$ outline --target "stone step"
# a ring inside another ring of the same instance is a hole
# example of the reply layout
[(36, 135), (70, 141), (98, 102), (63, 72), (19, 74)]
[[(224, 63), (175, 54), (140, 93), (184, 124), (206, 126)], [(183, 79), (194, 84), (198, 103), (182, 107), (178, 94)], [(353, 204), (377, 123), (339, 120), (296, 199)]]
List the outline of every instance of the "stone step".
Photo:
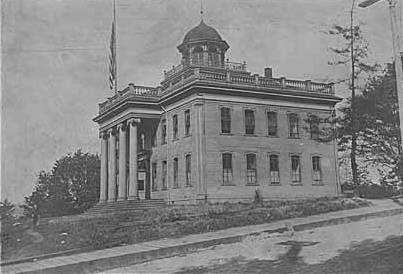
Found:
[(111, 203), (98, 204), (83, 214), (87, 216), (91, 215), (95, 215), (100, 216), (98, 215), (113, 213), (129, 212), (142, 211), (155, 208), (166, 206), (165, 200), (126, 200), (124, 201), (118, 201)]
[(135, 204), (131, 203), (133, 204), (106, 204), (102, 205), (102, 204), (94, 206), (93, 208), (89, 209), (89, 211), (98, 209), (102, 209), (115, 208), (115, 209), (120, 208), (130, 208), (134, 209), (139, 208), (148, 208), (152, 207), (165, 206), (165, 203), (139, 204)]

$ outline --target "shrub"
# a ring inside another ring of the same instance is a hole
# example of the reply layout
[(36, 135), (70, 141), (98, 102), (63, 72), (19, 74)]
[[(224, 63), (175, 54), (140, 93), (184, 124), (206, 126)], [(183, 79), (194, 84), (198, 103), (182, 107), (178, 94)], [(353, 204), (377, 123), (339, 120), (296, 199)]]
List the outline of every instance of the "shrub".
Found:
[(365, 184), (358, 186), (358, 192), (360, 197), (364, 198), (368, 198), (372, 199), (377, 198), (385, 198), (392, 197), (396, 192), (393, 186), (384, 185), (370, 184)]
[(89, 246), (90, 246), (96, 249), (98, 248), (111, 246), (112, 242), (113, 235), (113, 231), (107, 226), (103, 225), (99, 226), (94, 223), (93, 223), (88, 226), (84, 228), (83, 229), (81, 233), (82, 238), (88, 247)]

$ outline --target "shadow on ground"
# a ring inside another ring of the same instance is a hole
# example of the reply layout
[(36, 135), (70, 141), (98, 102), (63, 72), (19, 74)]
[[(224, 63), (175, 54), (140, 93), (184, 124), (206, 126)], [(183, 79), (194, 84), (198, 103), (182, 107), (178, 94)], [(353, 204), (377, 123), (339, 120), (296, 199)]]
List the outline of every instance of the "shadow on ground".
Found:
[(317, 244), (317, 242), (290, 241), (278, 243), (278, 244), (290, 246), (288, 252), (281, 256), (276, 260), (247, 260), (243, 257), (234, 258), (222, 264), (212, 265), (208, 267), (186, 268), (182, 268), (178, 273), (191, 273), (195, 274), (210, 273), (308, 273), (312, 274), (333, 273), (403, 273), (403, 236), (391, 236), (382, 241), (378, 241), (366, 240), (356, 244), (347, 249), (339, 251), (339, 255), (323, 263), (310, 265), (306, 264), (299, 255), (304, 246), (309, 246)]

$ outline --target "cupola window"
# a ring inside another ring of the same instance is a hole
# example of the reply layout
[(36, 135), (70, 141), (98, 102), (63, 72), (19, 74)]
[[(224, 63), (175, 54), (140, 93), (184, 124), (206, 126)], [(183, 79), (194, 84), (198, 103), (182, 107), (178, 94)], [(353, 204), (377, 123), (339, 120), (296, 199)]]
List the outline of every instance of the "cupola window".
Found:
[(220, 54), (218, 52), (216, 47), (214, 47), (210, 46), (208, 49), (208, 66), (216, 67), (220, 67)]
[(194, 65), (202, 65), (203, 63), (203, 48), (201, 47), (197, 47), (193, 49), (191, 57), (191, 64)]

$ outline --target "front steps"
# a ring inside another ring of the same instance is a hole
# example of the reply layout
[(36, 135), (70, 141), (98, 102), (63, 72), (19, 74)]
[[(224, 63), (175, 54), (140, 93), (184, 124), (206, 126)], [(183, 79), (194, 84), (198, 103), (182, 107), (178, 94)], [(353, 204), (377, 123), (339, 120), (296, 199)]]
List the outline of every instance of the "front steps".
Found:
[(151, 200), (128, 200), (120, 201), (105, 203), (99, 203), (93, 207), (86, 212), (82, 215), (91, 216), (97, 216), (107, 214), (122, 213), (127, 212), (142, 211), (155, 208), (167, 206), (166, 205), (165, 201), (161, 199), (155, 199)]

